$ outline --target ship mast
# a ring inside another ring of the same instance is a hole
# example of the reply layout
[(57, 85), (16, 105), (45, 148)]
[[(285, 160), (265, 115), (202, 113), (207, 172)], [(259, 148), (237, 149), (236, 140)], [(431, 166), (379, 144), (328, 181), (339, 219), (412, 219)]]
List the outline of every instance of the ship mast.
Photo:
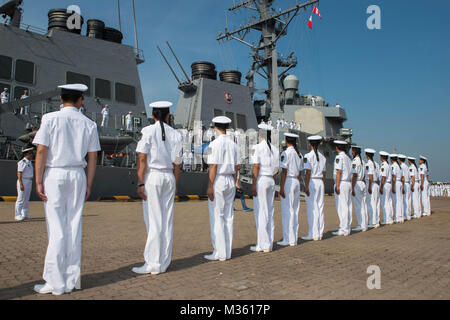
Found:
[[(251, 70), (247, 76), (249, 87), (254, 85), (253, 77), (255, 72), (268, 80), (268, 87), (266, 104), (271, 110), (271, 117), (273, 121), (281, 117), (282, 111), (280, 103), (280, 93), (279, 78), (285, 74), (287, 70), (294, 68), (297, 64), (297, 60), (291, 56), (286, 59), (278, 59), (277, 54), (277, 43), (279, 39), (286, 35), (287, 28), (292, 21), (299, 13), (300, 9), (318, 2), (318, 0), (313, 0), (302, 3), (283, 11), (270, 9), (275, 0), (244, 0), (234, 5), (229, 11), (234, 11), (243, 8), (258, 12), (259, 19), (232, 31), (225, 27), (225, 32), (218, 35), (217, 41), (233, 39), (250, 47), (253, 52), (252, 56), (254, 61)], [(259, 44), (254, 45), (244, 40), (251, 30), (255, 30), (261, 33)], [(280, 67), (286, 68), (280, 75), (278, 69)], [(260, 51), (263, 51), (263, 56), (260, 55)], [(258, 72), (261, 68), (263, 73)]]

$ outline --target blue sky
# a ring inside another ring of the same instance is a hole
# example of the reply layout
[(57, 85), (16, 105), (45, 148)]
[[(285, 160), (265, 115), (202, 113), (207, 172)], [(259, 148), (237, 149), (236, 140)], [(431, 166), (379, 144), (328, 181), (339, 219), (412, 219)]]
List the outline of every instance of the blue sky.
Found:
[[(292, 73), (300, 77), (300, 93), (323, 96), (330, 104), (339, 103), (346, 109), (349, 119), (344, 125), (354, 130), (354, 141), (363, 146), (392, 152), (395, 146), (400, 153), (417, 156), (423, 154), (429, 157), (432, 180), (450, 181), (450, 125), (450, 104), (448, 96), (450, 89), (450, 50), (448, 16), (450, 1), (446, 0), (418, 1), (406, 0), (321, 0), (319, 6), (323, 19), (314, 18), (312, 31), (305, 26), (312, 8), (301, 14), (291, 25), (288, 36), (279, 43), (279, 52), (286, 55), (295, 50), (300, 64)], [(176, 103), (179, 95), (175, 81), (156, 49), (156, 45), (165, 46), (165, 41), (169, 40), (187, 71), (193, 61), (204, 60), (214, 62), (219, 70), (236, 68), (245, 74), (250, 66), (249, 51), (245, 46), (236, 42), (218, 43), (215, 38), (225, 25), (225, 11), (233, 4), (233, 0), (197, 0), (193, 1), (177, 0), (136, 0), (138, 29), (140, 47), (145, 51), (146, 61), (139, 69), (146, 103), (158, 99), (170, 100)], [(117, 0), (52, 0), (38, 1), (24, 0), (24, 22), (34, 26), (47, 27), (47, 10), (75, 4), (80, 6), (85, 20), (95, 18), (103, 20), (112, 27), (118, 27)], [(121, 0), (122, 20), (125, 43), (134, 45), (131, 0)], [(370, 30), (366, 29), (367, 7), (373, 4), (380, 6), (382, 30)], [(238, 26), (249, 18), (248, 11), (243, 10), (236, 13), (228, 14), (229, 27)], [(275, 7), (287, 8), (290, 4), (296, 4), (296, 0), (277, 0)], [(258, 86), (263, 87), (265, 82), (257, 81)], [(251, 34), (249, 40), (256, 40)]]

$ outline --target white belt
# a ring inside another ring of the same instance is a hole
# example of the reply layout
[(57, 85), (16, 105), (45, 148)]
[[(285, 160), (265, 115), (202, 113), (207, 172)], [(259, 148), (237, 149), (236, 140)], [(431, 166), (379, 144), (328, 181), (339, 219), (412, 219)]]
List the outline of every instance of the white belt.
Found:
[(149, 173), (154, 172), (160, 172), (169, 173), (173, 173), (173, 169), (155, 169), (153, 168), (148, 170)]

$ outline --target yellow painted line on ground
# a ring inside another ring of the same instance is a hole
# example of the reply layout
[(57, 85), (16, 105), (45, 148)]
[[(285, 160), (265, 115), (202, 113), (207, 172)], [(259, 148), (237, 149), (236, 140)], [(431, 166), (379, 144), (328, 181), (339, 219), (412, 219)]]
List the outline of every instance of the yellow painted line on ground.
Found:
[(127, 196), (115, 196), (113, 197), (117, 200), (131, 200), (131, 197)]
[(179, 196), (175, 196), (175, 202), (178, 202), (180, 200)]
[(187, 195), (187, 197), (191, 200), (200, 200), (200, 196), (196, 195)]
[(4, 196), (0, 197), (2, 198), (4, 202), (16, 202), (17, 200), (17, 196)]

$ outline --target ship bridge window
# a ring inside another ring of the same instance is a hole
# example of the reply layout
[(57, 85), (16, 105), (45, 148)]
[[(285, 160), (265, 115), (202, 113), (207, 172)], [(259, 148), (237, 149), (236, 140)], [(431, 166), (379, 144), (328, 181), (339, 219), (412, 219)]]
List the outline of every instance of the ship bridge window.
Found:
[(223, 111), (218, 109), (214, 109), (214, 118), (219, 116), (223, 116), (224, 112), (223, 114)]
[(102, 99), (106, 99), (110, 100), (111, 98), (111, 82), (107, 80), (99, 79), (95, 79), (95, 96)]
[(12, 58), (6, 56), (0, 55), (0, 78), (5, 79), (11, 79), (12, 71)]
[(119, 83), (115, 83), (115, 93), (116, 101), (135, 105), (136, 103), (136, 92), (135, 87)]
[(28, 61), (22, 60), (17, 60), (16, 63), (15, 76), (15, 80), (19, 82), (30, 84), (34, 84), (34, 80), (35, 68), (34, 63)]
[(232, 120), (232, 122), (230, 126), (231, 128), (235, 128), (235, 124), (234, 113), (232, 112), (227, 112), (226, 111), (225, 116)]
[(14, 89), (14, 98), (15, 100), (19, 100), (22, 96), (23, 95), (25, 90), (29, 91), (27, 95), (30, 96), (30, 90), (28, 88), (19, 86), (16, 86)]
[(90, 97), (91, 93), (91, 79), (89, 76), (72, 72), (67, 72), (66, 77), (67, 82), (65, 83), (72, 84), (83, 84), (87, 86), (88, 87), (88, 91), (84, 94)]
[(237, 129), (241, 129), (245, 131), (247, 130), (247, 127), (246, 116), (241, 114), (236, 114), (237, 122)]

